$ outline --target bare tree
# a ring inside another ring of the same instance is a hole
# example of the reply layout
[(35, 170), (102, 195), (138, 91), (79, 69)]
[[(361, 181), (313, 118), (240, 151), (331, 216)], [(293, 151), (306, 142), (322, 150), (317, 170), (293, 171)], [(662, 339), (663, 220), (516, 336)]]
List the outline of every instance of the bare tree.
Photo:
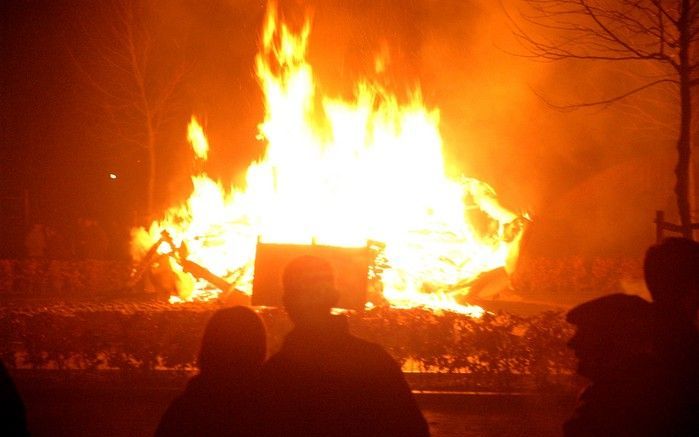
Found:
[(691, 226), (690, 174), (692, 139), (697, 127), (692, 123), (693, 97), (699, 84), (699, 0), (521, 0), (527, 5), (520, 14), (521, 20), (516, 20), (510, 14), (510, 21), (515, 35), (527, 50), (528, 56), (554, 61), (565, 60), (625, 62), (632, 68), (637, 63), (651, 63), (659, 73), (650, 79), (646, 79), (639, 85), (604, 99), (565, 106), (569, 109), (590, 106), (611, 104), (652, 87), (665, 84), (673, 87), (678, 92), (679, 112), (675, 193), (683, 235), (688, 238), (694, 237)]
[(145, 213), (149, 217), (153, 216), (158, 160), (157, 151), (168, 122), (181, 110), (179, 95), (185, 74), (189, 68), (181, 50), (167, 50), (158, 38), (155, 18), (157, 9), (154, 1), (124, 0), (112, 0), (100, 4), (98, 14), (88, 23), (81, 23), (85, 50), (80, 54), (72, 54), (87, 81), (99, 96), (100, 105), (104, 112), (107, 131), (122, 143), (143, 151), (147, 161)]

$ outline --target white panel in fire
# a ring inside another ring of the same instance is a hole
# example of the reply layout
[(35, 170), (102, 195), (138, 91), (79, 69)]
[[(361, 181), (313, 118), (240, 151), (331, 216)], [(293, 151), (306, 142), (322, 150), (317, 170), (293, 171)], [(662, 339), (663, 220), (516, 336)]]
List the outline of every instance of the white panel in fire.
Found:
[(334, 271), (335, 285), (339, 292), (340, 298), (338, 304), (339, 308), (359, 310), (363, 310), (367, 299), (367, 281), (370, 258), (370, 252), (369, 247), (353, 248), (317, 245), (274, 244), (258, 242), (256, 252), (253, 284), (252, 305), (259, 306), (282, 306), (282, 283), (281, 279), (285, 266), (290, 262), (300, 256), (310, 255), (326, 259), (332, 266)]

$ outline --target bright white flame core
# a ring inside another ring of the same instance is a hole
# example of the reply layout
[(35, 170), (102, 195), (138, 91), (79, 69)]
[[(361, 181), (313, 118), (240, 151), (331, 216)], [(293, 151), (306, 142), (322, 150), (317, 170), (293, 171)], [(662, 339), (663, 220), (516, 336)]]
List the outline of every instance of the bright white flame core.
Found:
[[(457, 304), (455, 295), (467, 293), (467, 280), (505, 264), (509, 255), (516, 251), (519, 238), (508, 235), (507, 228), (518, 217), (500, 206), (488, 184), (472, 179), (448, 177), (445, 172), (438, 110), (426, 110), (418, 90), (407, 105), (400, 105), (396, 97), (378, 85), (366, 82), (358, 83), (353, 102), (323, 97), (317, 106), (312, 68), (304, 59), (310, 28), (308, 21), (298, 35), (277, 20), (275, 7), (269, 9), (263, 34), (263, 47), (256, 59), (257, 72), (265, 97), (266, 116), (258, 129), (268, 144), (264, 158), (248, 167), (245, 186), (226, 190), (203, 173), (193, 177), (194, 191), (184, 206), (170, 208), (162, 220), (153, 222), (148, 230), (142, 228), (134, 230), (134, 255), (137, 260), (159, 238), (160, 230), (169, 230), (178, 245), (185, 241), (193, 260), (250, 294), (257, 236), (264, 242), (364, 246), (368, 240), (383, 242), (388, 266), (382, 273), (383, 295), (394, 306), (408, 307), (421, 305), (480, 315), (481, 308)], [(180, 272), (179, 300), (212, 297), (202, 294), (206, 284)], [(198, 157), (205, 159), (208, 145), (200, 125), (193, 118), (188, 135)], [(476, 225), (469, 219), (476, 210), (482, 219)]]

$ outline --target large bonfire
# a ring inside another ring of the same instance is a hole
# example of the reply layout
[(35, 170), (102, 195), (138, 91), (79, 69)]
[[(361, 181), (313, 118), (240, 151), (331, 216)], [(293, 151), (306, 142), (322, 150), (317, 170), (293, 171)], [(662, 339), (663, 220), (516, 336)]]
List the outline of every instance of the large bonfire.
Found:
[[(405, 105), (379, 84), (366, 81), (357, 84), (353, 101), (317, 95), (312, 68), (305, 59), (310, 30), (309, 19), (297, 34), (279, 20), (276, 6), (270, 4), (263, 28), (260, 51), (256, 58), (256, 71), (265, 97), (265, 119), (259, 126), (259, 137), (267, 143), (263, 159), (248, 166), (245, 185), (226, 188), (203, 172), (192, 177), (194, 190), (185, 204), (169, 208), (161, 219), (133, 231), (133, 258), (141, 260), (166, 230), (173, 239), (158, 248), (164, 253), (186, 245), (186, 258), (204, 267), (244, 294), (251, 294), (257, 241), (269, 243), (317, 244), (359, 248), (373, 243), (381, 248), (380, 286), (385, 301), (396, 307), (424, 306), (480, 315), (482, 308), (462, 303), (473, 279), (484, 272), (511, 264), (516, 255), (522, 228), (519, 216), (500, 206), (491, 187), (476, 179), (446, 175), (439, 125), (439, 110), (426, 108), (417, 89)], [(220, 290), (212, 288), (209, 282), (186, 273), (173, 255), (171, 264), (178, 278), (171, 302), (215, 299)], [(206, 161), (208, 146), (203, 128), (192, 117), (188, 137), (198, 159)]]

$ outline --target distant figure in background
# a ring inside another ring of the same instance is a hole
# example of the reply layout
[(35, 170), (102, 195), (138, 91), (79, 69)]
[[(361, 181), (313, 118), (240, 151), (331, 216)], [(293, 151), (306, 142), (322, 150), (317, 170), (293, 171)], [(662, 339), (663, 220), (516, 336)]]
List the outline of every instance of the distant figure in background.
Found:
[(30, 229), (25, 238), (24, 244), (26, 252), (26, 256), (29, 258), (42, 258), (46, 255), (47, 239), (46, 230), (44, 225), (39, 223), (34, 223)]
[(285, 339), (280, 351), (269, 359), (263, 369), (261, 389), (261, 410), (266, 416), (262, 423), (266, 428), (263, 435), (284, 436), (363, 436), (404, 437), (429, 435), (428, 426), (419, 409), (399, 366), (384, 349), (377, 345), (350, 335), (346, 318), (332, 315), (331, 308), (338, 303), (339, 294), (334, 285), (334, 277), (331, 265), (322, 258), (303, 256), (292, 261), (283, 272), (283, 303), (294, 327)]
[(3, 363), (0, 360), (0, 435), (4, 437), (22, 437), (29, 436), (25, 414), (25, 408), (21, 398), (12, 380)]
[(63, 233), (59, 228), (51, 227), (46, 227), (46, 254), (49, 259), (60, 260), (70, 259), (72, 256), (71, 244), (68, 242)]
[(578, 373), (591, 381), (581, 394), (574, 414), (564, 425), (565, 437), (582, 436), (664, 436), (664, 421), (658, 415), (658, 404), (655, 397), (662, 394), (654, 389), (657, 364), (653, 355), (653, 329), (652, 304), (637, 296), (614, 293), (582, 304), (567, 312), (566, 320), (576, 326), (576, 332), (567, 345), (573, 349), (578, 360)]
[(659, 381), (671, 390), (670, 396), (665, 400), (669, 411), (667, 435), (678, 436), (699, 436), (699, 330), (697, 324), (697, 313), (699, 309), (699, 243), (683, 238), (668, 238), (660, 244), (652, 246), (647, 250), (644, 262), (644, 274), (646, 283), (653, 300), (655, 323), (655, 351), (661, 363)]
[(76, 256), (81, 259), (104, 259), (107, 253), (108, 241), (107, 235), (97, 221), (93, 219), (80, 217), (78, 220), (78, 227), (76, 231), (75, 248)]
[(163, 416), (155, 434), (156, 437), (188, 436), (257, 436), (255, 429), (259, 421), (259, 412), (256, 407), (255, 394), (259, 372), (266, 354), (266, 335), (262, 321), (255, 312), (245, 307), (233, 307), (216, 311), (208, 323), (204, 333), (198, 361), (200, 369), (199, 374), (190, 380), (183, 394), (173, 401)]

